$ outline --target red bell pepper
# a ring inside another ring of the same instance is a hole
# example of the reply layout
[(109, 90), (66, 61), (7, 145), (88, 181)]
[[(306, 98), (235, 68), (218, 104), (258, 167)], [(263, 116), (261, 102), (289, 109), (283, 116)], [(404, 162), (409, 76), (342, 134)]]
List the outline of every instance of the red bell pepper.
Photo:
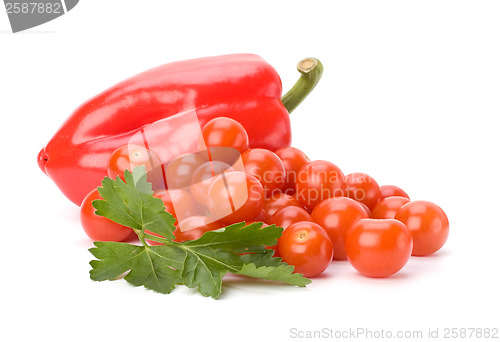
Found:
[(196, 110), (200, 126), (214, 117), (227, 116), (239, 121), (247, 130), (251, 147), (258, 147), (274, 150), (291, 145), (291, 131), (289, 114), (307, 95), (321, 78), (322, 66), (317, 59), (305, 59), (299, 63), (298, 68), (302, 75), (294, 87), (280, 99), (282, 88), (280, 77), (275, 70), (259, 56), (248, 54), (234, 54), (222, 56), (195, 59), (166, 64), (144, 72), (119, 83), (84, 103), (74, 111), (38, 155), (39, 166), (57, 185), (70, 200), (79, 205), (87, 194), (99, 184), (106, 175), (107, 163), (110, 154), (118, 147), (127, 144), (128, 140), (141, 129), (158, 121), (187, 110)]

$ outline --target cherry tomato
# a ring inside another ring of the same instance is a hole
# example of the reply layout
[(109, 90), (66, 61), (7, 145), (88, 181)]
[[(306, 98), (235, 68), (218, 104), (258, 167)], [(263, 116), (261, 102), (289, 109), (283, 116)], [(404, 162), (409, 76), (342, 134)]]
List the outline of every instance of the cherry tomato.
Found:
[(248, 135), (244, 127), (238, 122), (232, 119), (225, 117), (219, 117), (211, 120), (204, 125), (202, 129), (202, 135), (203, 141), (199, 142), (200, 148), (207, 148), (210, 153), (210, 160), (217, 160), (225, 162), (231, 165), (237, 158), (249, 148), (249, 140)]
[(234, 171), (234, 170), (229, 164), (219, 161), (209, 161), (201, 165), (194, 171), (191, 184), (190, 189), (191, 194), (196, 201), (203, 206), (207, 206), (208, 196), (208, 190), (212, 182), (216, 176), (221, 174), (225, 172)]
[(153, 168), (161, 166), (161, 162), (158, 156), (152, 151), (142, 146), (132, 144), (128, 144), (120, 147), (113, 151), (108, 160), (107, 173), (109, 178), (115, 179), (118, 175), (124, 180), (123, 176), (125, 170), (132, 171), (134, 167), (141, 165), (146, 166), (146, 171), (151, 171)]
[(263, 187), (255, 177), (240, 171), (235, 171), (222, 174), (216, 177), (210, 186), (208, 194), (208, 207), (212, 216), (218, 218), (224, 223), (229, 224), (251, 220), (261, 212), (265, 200)]
[(392, 219), (395, 217), (397, 210), (410, 201), (408, 198), (399, 196), (389, 196), (391, 197), (384, 198), (374, 207), (373, 212), (373, 218), (380, 219)]
[(191, 153), (182, 155), (170, 161), (167, 165), (165, 169), (165, 175), (167, 183), (169, 189), (176, 189), (189, 188), (191, 184), (194, 172), (203, 164), (208, 161), (208, 155), (203, 152), (198, 153)]
[(332, 241), (335, 251), (334, 258), (338, 260), (346, 260), (345, 243), (345, 236), (348, 230), (356, 223), (362, 219), (368, 218), (368, 214), (359, 202), (347, 197), (339, 197), (324, 200), (315, 207), (311, 215), (313, 221), (320, 225), (325, 230)]
[(313, 277), (318, 275), (327, 269), (333, 257), (334, 251), (332, 242), (322, 227), (315, 223), (306, 221), (302, 221), (293, 224), (284, 230), (283, 234), (279, 240), (278, 247), (280, 256), (287, 264), (295, 266), (295, 273), (301, 273), (307, 277)]
[(92, 201), (102, 198), (98, 192), (97, 188), (89, 193), (84, 199), (80, 208), (80, 221), (85, 232), (89, 238), (95, 241), (115, 241), (119, 242), (128, 239), (133, 234), (135, 234), (131, 228), (119, 224), (105, 217), (101, 216), (95, 214), (95, 209), (92, 205)]
[(108, 160), (107, 169), (107, 176), (115, 180), (118, 175), (125, 182), (124, 175), (125, 170), (132, 171), (135, 167), (143, 165), (148, 173), (147, 178), (148, 182), (152, 183), (154, 189), (164, 189), (165, 187), (161, 166), (161, 160), (153, 151), (142, 146), (132, 144), (128, 144), (120, 147), (113, 151)]
[(282, 162), (278, 156), (273, 152), (265, 149), (258, 148), (254, 148), (248, 150), (242, 154), (242, 160), (245, 172), (253, 176), (258, 179), (264, 188), (266, 196), (270, 196), (275, 191), (280, 191), (284, 184), (285, 180), (285, 170)]
[(347, 196), (355, 200), (365, 204), (371, 211), (381, 198), (380, 188), (377, 182), (370, 176), (366, 174), (362, 173), (352, 173), (346, 176), (347, 188)]
[(165, 207), (165, 210), (171, 214), (177, 220), (181, 220), (194, 215), (199, 215), (203, 213), (203, 211), (199, 204), (196, 202), (188, 191), (180, 189), (174, 189), (172, 190), (162, 190), (155, 193), (154, 197), (160, 198), (163, 202)]
[(429, 255), (439, 250), (445, 243), (449, 234), (449, 222), (447, 216), (441, 208), (432, 202), (426, 201), (412, 201), (402, 206), (396, 213), (395, 218), (405, 224), (408, 228), (413, 238), (413, 250), (412, 255), (417, 256), (424, 256)]
[(285, 207), (279, 210), (273, 214), (269, 220), (270, 224), (274, 224), (281, 227), (286, 228), (295, 223), (303, 221), (308, 221), (312, 222), (313, 220), (311, 216), (304, 208), (295, 206), (288, 206), (290, 207)]
[(381, 220), (375, 219), (362, 219), (352, 226), (346, 234), (345, 243), (346, 254), (349, 261), (356, 270), (365, 276), (378, 278), (387, 277), (399, 271), (408, 261), (410, 257), (412, 249), (412, 238), (410, 232), (406, 226), (399, 221), (392, 219)]
[(340, 197), (345, 195), (346, 187), (345, 177), (341, 170), (334, 164), (330, 162), (321, 160), (316, 160), (308, 163), (301, 168), (297, 176), (296, 187), (297, 197), (306, 209), (311, 210), (324, 199), (335, 197)]
[(273, 192), (271, 197), (266, 198), (263, 209), (270, 217), (277, 211), (285, 207), (292, 206), (303, 207), (299, 200), (295, 197), (291, 195), (280, 192)]
[(195, 240), (201, 237), (205, 232), (214, 230), (224, 227), (220, 222), (216, 221), (209, 217), (196, 215), (186, 218), (185, 220), (181, 221), (179, 226), (174, 230), (175, 240), (177, 242), (181, 242), (191, 240)]
[(298, 173), (300, 169), (310, 161), (308, 157), (300, 150), (296, 148), (290, 147), (286, 147), (281, 149), (280, 149), (275, 152), (281, 160), (284, 166), (286, 175), (285, 178), (285, 183), (281, 191), (288, 194), (292, 194), (296, 192), (295, 186)]
[(394, 185), (384, 185), (380, 186), (381, 195), (381, 199), (393, 196), (398, 196), (405, 197), (409, 199), (410, 199), (409, 195), (402, 189), (401, 188)]

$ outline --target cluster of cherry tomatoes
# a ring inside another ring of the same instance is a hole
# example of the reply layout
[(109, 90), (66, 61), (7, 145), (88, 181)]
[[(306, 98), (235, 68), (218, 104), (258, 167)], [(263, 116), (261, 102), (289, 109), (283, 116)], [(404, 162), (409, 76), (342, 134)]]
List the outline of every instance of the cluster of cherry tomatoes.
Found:
[[(127, 145), (119, 148), (109, 157), (108, 174), (111, 178), (123, 177), (124, 170), (144, 164), (157, 196), (164, 202), (166, 210), (176, 218), (175, 240), (179, 242), (200, 238), (205, 232), (243, 221), (247, 223), (261, 222), (265, 225), (275, 224), (285, 229), (276, 246), (268, 246), (287, 263), (295, 266), (295, 271), (310, 278), (322, 273), (333, 260), (348, 260), (356, 270), (369, 277), (387, 277), (399, 271), (408, 261), (411, 255), (422, 256), (434, 253), (444, 245), (448, 236), (449, 226), (447, 217), (441, 208), (429, 201), (410, 201), (408, 194), (399, 187), (391, 185), (379, 186), (373, 178), (363, 173), (353, 173), (346, 176), (335, 164), (324, 160), (311, 160), (298, 148), (288, 147), (273, 151), (257, 148), (249, 148), (248, 136), (243, 126), (233, 119), (221, 117), (210, 121), (203, 126), (199, 142), (200, 152), (182, 155), (166, 164), (162, 164), (156, 153), (141, 146)], [(131, 230), (95, 214), (91, 201), (100, 197), (95, 189), (85, 199), (81, 207), (81, 222), (88, 236), (95, 240), (123, 241), (130, 237)]]

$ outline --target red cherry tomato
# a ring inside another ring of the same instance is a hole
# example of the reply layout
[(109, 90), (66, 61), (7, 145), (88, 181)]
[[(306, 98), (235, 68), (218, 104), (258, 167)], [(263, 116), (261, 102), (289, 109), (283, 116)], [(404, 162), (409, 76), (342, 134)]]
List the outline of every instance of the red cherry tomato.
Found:
[(337, 166), (330, 162), (321, 160), (316, 160), (308, 163), (303, 167), (300, 170), (297, 176), (296, 187), (297, 197), (306, 209), (311, 210), (324, 199), (335, 197), (340, 197), (345, 195), (346, 187), (345, 177), (341, 170)]
[(137, 166), (144, 165), (147, 172), (152, 170), (154, 168), (161, 166), (161, 162), (158, 156), (152, 151), (142, 146), (132, 144), (128, 144), (120, 147), (113, 151), (108, 160), (107, 173), (110, 178), (114, 179), (118, 176), (124, 180), (124, 171), (127, 170), (132, 171)]
[(384, 185), (380, 186), (381, 195), (381, 199), (393, 196), (398, 196), (405, 197), (409, 199), (410, 199), (409, 195), (402, 189), (401, 188), (394, 185)]
[(251, 220), (261, 212), (265, 200), (263, 187), (256, 178), (243, 172), (235, 171), (222, 174), (216, 177), (210, 186), (208, 194), (208, 207), (212, 217), (216, 217), (224, 223), (229, 224)]
[(290, 147), (287, 147), (280, 149), (275, 152), (281, 160), (284, 166), (286, 175), (285, 183), (281, 191), (288, 194), (292, 194), (296, 192), (295, 186), (298, 173), (300, 169), (310, 161), (308, 157), (300, 150), (296, 148)]
[(313, 277), (318, 275), (327, 269), (332, 259), (334, 251), (332, 242), (325, 231), (318, 224), (311, 222), (304, 221), (295, 223), (284, 230), (283, 234), (279, 240), (278, 247), (280, 256), (286, 264), (295, 265), (295, 273), (301, 273), (307, 277)]
[(84, 199), (80, 208), (80, 221), (85, 232), (89, 238), (95, 241), (115, 241), (119, 242), (128, 239), (133, 234), (135, 234), (131, 228), (119, 224), (105, 217), (101, 216), (95, 214), (95, 209), (92, 205), (92, 201), (102, 198), (98, 192), (97, 188), (89, 193)]
[(208, 201), (208, 190), (212, 182), (216, 176), (226, 172), (235, 171), (229, 164), (219, 161), (210, 161), (205, 163), (200, 166), (194, 171), (191, 184), (190, 189), (191, 194), (196, 201), (201, 205), (206, 206)]
[(277, 211), (285, 207), (292, 206), (303, 207), (299, 200), (295, 197), (291, 195), (280, 192), (273, 192), (270, 197), (266, 198), (263, 209), (270, 217)]
[(346, 176), (347, 188), (347, 196), (355, 200), (365, 204), (371, 211), (381, 198), (380, 188), (377, 182), (370, 176), (366, 174), (362, 173), (352, 173)]
[(332, 241), (335, 251), (334, 258), (338, 260), (346, 260), (345, 243), (345, 236), (348, 230), (356, 223), (362, 219), (368, 218), (368, 214), (359, 202), (347, 197), (339, 197), (324, 200), (314, 208), (310, 217), (325, 230)]
[(295, 206), (288, 206), (290, 207), (285, 207), (279, 210), (271, 216), (270, 221), (269, 219), (270, 224), (274, 224), (281, 227), (286, 228), (295, 223), (303, 221), (308, 221), (312, 222), (313, 221), (311, 216), (304, 208)]
[(235, 120), (227, 117), (218, 117), (209, 121), (203, 126), (202, 131), (203, 139), (204, 137), (205, 146), (210, 147), (231, 147), (236, 149), (241, 153), (245, 152), (249, 147), (248, 135), (243, 125)]
[(202, 135), (203, 141), (200, 142), (200, 148), (207, 148), (210, 154), (210, 160), (216, 160), (225, 162), (231, 165), (237, 158), (249, 148), (249, 140), (248, 135), (244, 127), (238, 122), (232, 119), (225, 117), (219, 117), (211, 120), (204, 125), (202, 129)]
[(214, 230), (224, 227), (221, 223), (217, 221), (213, 221), (211, 217), (195, 215), (181, 221), (180, 226), (174, 230), (175, 240), (176, 242), (180, 242), (192, 240), (195, 240), (201, 237), (205, 232)]
[(426, 201), (412, 201), (402, 206), (396, 213), (395, 218), (405, 224), (408, 228), (413, 238), (413, 250), (412, 255), (417, 256), (424, 256), (429, 255), (439, 250), (445, 243), (449, 234), (449, 222), (447, 216), (441, 208), (432, 202)]
[(170, 213), (177, 220), (181, 220), (194, 215), (199, 215), (203, 213), (203, 211), (199, 204), (195, 201), (189, 192), (181, 189), (175, 189), (171, 190), (162, 190), (155, 193), (153, 196), (159, 198), (163, 201), (166, 211)]
[(406, 226), (399, 221), (392, 219), (383, 220), (371, 219), (362, 219), (352, 226), (346, 234), (345, 242), (346, 254), (349, 261), (356, 270), (365, 276), (378, 278), (387, 277), (399, 271), (408, 262), (412, 249), (412, 238), (410, 232)]
[(107, 176), (115, 180), (118, 175), (125, 182), (124, 175), (125, 170), (131, 171), (138, 166), (144, 166), (147, 173), (147, 181), (152, 183), (154, 189), (163, 189), (166, 187), (163, 177), (160, 158), (153, 151), (142, 146), (132, 144), (128, 144), (120, 147), (113, 151), (108, 160), (107, 169)]
[(374, 207), (372, 215), (374, 219), (392, 219), (395, 217), (397, 210), (410, 201), (408, 198), (399, 196), (389, 196), (391, 197), (384, 198)]
[(270, 196), (275, 191), (280, 191), (284, 184), (285, 180), (285, 170), (283, 164), (278, 156), (273, 152), (265, 149), (257, 148), (247, 150), (243, 155), (242, 153), (242, 160), (245, 172), (253, 176), (258, 179), (264, 188), (266, 196)]
[(165, 175), (167, 183), (169, 189), (179, 189), (186, 188), (188, 191), (191, 184), (194, 172), (203, 164), (208, 161), (208, 155), (203, 152), (195, 153), (185, 154), (174, 159), (169, 162), (165, 168)]

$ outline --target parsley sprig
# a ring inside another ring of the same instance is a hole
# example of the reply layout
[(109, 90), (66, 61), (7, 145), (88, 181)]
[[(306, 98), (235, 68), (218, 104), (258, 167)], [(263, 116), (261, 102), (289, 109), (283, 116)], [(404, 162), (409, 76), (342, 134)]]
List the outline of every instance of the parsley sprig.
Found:
[[(114, 180), (106, 177), (98, 191), (104, 200), (95, 200), (93, 204), (97, 213), (134, 230), (138, 237), (141, 245), (135, 245), (126, 243), (98, 241), (94, 242), (95, 247), (89, 249), (96, 259), (91, 261), (90, 278), (97, 281), (114, 280), (126, 273), (124, 280), (136, 286), (142, 286), (164, 294), (170, 293), (176, 285), (183, 284), (190, 288), (195, 288), (204, 296), (218, 298), (222, 288), (222, 279), (228, 272), (302, 287), (310, 283), (309, 279), (298, 273), (293, 273), (294, 267), (273, 256), (273, 251), (264, 247), (274, 245), (284, 229), (273, 225), (264, 227), (259, 222), (247, 226), (242, 222), (214, 231), (206, 232), (200, 239), (179, 243), (174, 241), (175, 219), (166, 211), (162, 200), (154, 197), (151, 184), (147, 182), (145, 168), (137, 167), (131, 172), (125, 171), (125, 182), (118, 177)], [(154, 246), (149, 245), (146, 240), (156, 241), (163, 244)]]

